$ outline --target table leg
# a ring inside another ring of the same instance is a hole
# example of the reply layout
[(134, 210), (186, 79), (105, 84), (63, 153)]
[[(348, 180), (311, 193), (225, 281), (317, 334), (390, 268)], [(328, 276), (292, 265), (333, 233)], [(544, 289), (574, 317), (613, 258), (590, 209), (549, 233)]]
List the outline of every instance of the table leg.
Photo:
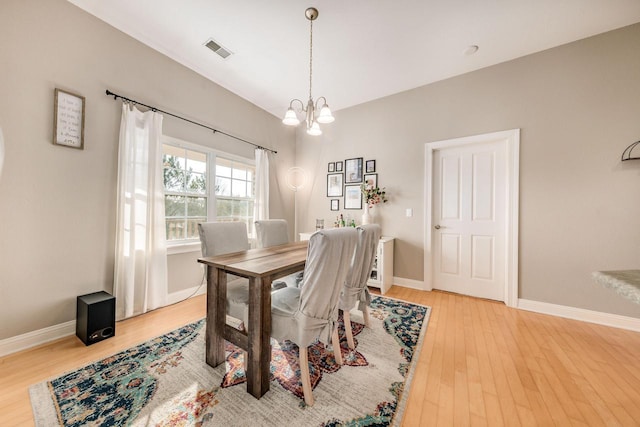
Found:
[(224, 332), (226, 316), (226, 298), (227, 276), (224, 270), (211, 266), (207, 266), (207, 304), (206, 327), (205, 337), (206, 343), (206, 363), (214, 368), (225, 361), (225, 353)]
[(270, 340), (271, 326), (271, 280), (259, 278), (250, 278), (250, 291), (248, 337), (248, 349), (247, 378), (247, 391), (255, 397), (259, 398), (269, 390), (271, 350)]

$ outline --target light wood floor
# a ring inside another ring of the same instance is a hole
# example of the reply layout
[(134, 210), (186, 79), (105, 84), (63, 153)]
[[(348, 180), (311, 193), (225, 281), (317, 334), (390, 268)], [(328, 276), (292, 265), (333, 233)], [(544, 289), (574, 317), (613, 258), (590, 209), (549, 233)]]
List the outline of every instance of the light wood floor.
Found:
[[(387, 296), (431, 306), (432, 311), (405, 413), (403, 426), (526, 425), (577, 425), (640, 426), (640, 333), (633, 332), (507, 308), (503, 304), (441, 292), (428, 292), (392, 287)], [(203, 317), (205, 312), (205, 300), (203, 296), (118, 323), (114, 338), (86, 347), (76, 337), (68, 337), (49, 344), (0, 358), (0, 426), (33, 426), (28, 386), (73, 369)]]

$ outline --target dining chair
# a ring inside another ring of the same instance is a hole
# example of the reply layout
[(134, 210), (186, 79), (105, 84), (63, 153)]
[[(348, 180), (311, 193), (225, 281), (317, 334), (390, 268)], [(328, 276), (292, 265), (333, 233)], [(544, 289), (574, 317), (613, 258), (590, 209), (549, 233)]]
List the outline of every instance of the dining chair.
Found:
[(369, 327), (369, 319), (368, 308), (371, 301), (371, 297), (367, 285), (373, 266), (381, 233), (381, 227), (377, 224), (360, 225), (356, 228), (358, 235), (356, 248), (347, 277), (342, 290), (339, 302), (339, 309), (343, 311), (343, 317), (345, 328), (345, 332), (349, 348), (354, 349), (355, 345), (351, 326), (350, 311), (357, 307), (362, 312), (365, 326)]
[(312, 235), (309, 242), (303, 280), (299, 288), (287, 287), (272, 294), (272, 306), (271, 310), (272, 322), (271, 336), (278, 341), (288, 339), (299, 346), (299, 360), (304, 398), (307, 405), (311, 406), (314, 402), (311, 385), (308, 357), (308, 346), (319, 340), (325, 344), (332, 343), (335, 360), (338, 364), (342, 364), (342, 360), (337, 328), (338, 314), (338, 303), (342, 287), (346, 278), (357, 241), (357, 231), (353, 228), (322, 229)]
[[(285, 244), (289, 242), (288, 224), (286, 220), (282, 219), (270, 219), (268, 220), (256, 220), (254, 223), (257, 240), (257, 247), (262, 248)], [(274, 290), (281, 289), (285, 287), (298, 287), (302, 279), (303, 274), (301, 270), (276, 280), (271, 283)]]
[[(246, 224), (239, 222), (208, 222), (198, 224), (199, 237), (201, 242), (202, 256), (207, 257), (248, 250), (250, 248)], [(227, 315), (243, 321), (246, 326), (248, 322), (249, 284), (247, 279), (231, 275), (227, 275)]]

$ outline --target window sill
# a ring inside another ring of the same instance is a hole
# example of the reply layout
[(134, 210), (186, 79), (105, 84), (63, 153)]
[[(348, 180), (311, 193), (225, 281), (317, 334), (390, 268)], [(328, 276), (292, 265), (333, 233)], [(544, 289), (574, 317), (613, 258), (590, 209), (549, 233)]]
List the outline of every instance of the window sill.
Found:
[(201, 252), (201, 244), (198, 242), (194, 242), (190, 243), (176, 244), (167, 246), (167, 255), (171, 255), (185, 253)]

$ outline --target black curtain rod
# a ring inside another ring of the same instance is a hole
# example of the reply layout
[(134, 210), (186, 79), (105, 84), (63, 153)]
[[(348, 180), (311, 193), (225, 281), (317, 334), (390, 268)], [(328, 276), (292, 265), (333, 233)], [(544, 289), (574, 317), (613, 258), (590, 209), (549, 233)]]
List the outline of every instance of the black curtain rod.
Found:
[(211, 130), (214, 134), (216, 133), (220, 133), (231, 138), (241, 141), (248, 144), (252, 145), (257, 148), (266, 150), (276, 154), (277, 151), (264, 147), (243, 139), (219, 130), (211, 127), (191, 120), (166, 111), (161, 110), (155, 107), (150, 106), (135, 100), (116, 94), (107, 89), (105, 94), (108, 96), (113, 96), (115, 101), (118, 98), (128, 102), (146, 107), (155, 112), (159, 112), (207, 129)]

